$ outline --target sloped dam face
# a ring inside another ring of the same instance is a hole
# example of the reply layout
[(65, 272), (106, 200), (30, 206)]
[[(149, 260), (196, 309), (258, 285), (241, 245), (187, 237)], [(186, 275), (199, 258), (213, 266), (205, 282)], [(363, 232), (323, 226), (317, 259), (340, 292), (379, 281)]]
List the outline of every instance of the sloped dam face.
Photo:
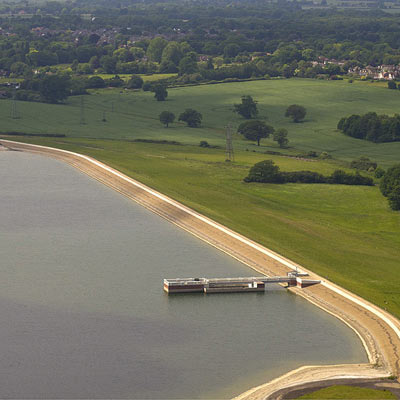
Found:
[(71, 167), (58, 161), (37, 155), (2, 151), (0, 155), (0, 344), (0, 398), (118, 398), (123, 399), (228, 398), (301, 365), (321, 363), (364, 362), (367, 356), (354, 332), (339, 321), (303, 300), (278, 287), (265, 293), (167, 296), (162, 290), (163, 277), (206, 277), (254, 276), (254, 271)]

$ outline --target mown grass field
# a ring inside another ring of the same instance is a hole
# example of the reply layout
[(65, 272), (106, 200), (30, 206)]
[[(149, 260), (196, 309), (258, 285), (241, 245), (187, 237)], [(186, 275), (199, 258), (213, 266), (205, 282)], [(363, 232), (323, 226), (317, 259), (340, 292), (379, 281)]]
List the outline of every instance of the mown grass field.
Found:
[[(168, 99), (164, 102), (157, 102), (150, 92), (110, 89), (96, 90), (89, 96), (84, 96), (84, 113), (85, 125), (81, 124), (80, 97), (70, 97), (65, 105), (53, 105), (36, 103), (18, 102), (17, 106), (22, 119), (11, 119), (12, 102), (8, 100), (0, 100), (1, 132), (13, 131), (33, 133), (61, 133), (73, 137), (120, 139), (133, 139), (138, 138), (175, 140), (190, 144), (198, 144), (200, 140), (205, 140), (214, 145), (224, 145), (226, 124), (231, 123), (234, 130), (244, 120), (233, 112), (233, 104), (240, 102), (241, 95), (250, 94), (257, 100), (260, 112), (260, 118), (266, 118), (268, 123), (277, 128), (286, 128), (289, 132), (290, 148), (284, 152), (297, 153), (312, 150), (319, 152), (327, 151), (336, 159), (348, 161), (360, 156), (368, 156), (384, 167), (388, 167), (400, 159), (400, 142), (377, 144), (347, 137), (336, 130), (337, 121), (343, 116), (371, 111), (392, 115), (400, 110), (400, 90), (389, 90), (383, 86), (366, 82), (329, 81), (305, 79), (289, 79), (195, 86), (169, 89)], [(174, 112), (177, 117), (184, 109), (191, 107), (203, 113), (203, 123), (201, 128), (187, 128), (185, 124), (176, 122), (166, 130), (158, 120), (159, 113), (166, 110)], [(279, 150), (277, 144), (270, 139), (263, 140), (261, 148), (235, 134), (234, 141), (234, 149), (241, 150), (248, 149), (252, 151)], [(308, 112), (305, 122), (296, 125), (283, 116), (287, 106), (295, 103), (304, 105)], [(104, 112), (108, 122), (102, 122)]]
[(386, 399), (398, 399), (395, 395), (389, 391), (385, 389), (379, 390), (349, 386), (342, 385), (338, 385), (322, 389), (306, 395), (299, 397), (298, 400), (314, 399), (317, 400), (329, 399), (331, 400), (336, 399), (340, 400), (347, 399), (345, 400), (356, 399), (358, 400), (363, 399), (375, 399), (379, 400)]
[(253, 239), (390, 311), (400, 318), (400, 213), (391, 210), (377, 187), (293, 184), (278, 185), (270, 184), (244, 184), (243, 179), (255, 162), (268, 158), (274, 160), (284, 171), (310, 170), (328, 174), (338, 167), (335, 162), (319, 161), (312, 162), (293, 158), (242, 151), (237, 151), (235, 163), (226, 163), (224, 149), (206, 149), (191, 145), (179, 146), (77, 138), (21, 138), (20, 140), (62, 148), (90, 155), (110, 165), (210, 217)]

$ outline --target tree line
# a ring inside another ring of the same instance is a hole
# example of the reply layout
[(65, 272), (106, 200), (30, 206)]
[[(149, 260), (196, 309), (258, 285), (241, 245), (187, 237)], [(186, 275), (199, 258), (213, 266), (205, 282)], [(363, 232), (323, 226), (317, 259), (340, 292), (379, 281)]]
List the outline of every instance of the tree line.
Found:
[[(302, 10), (297, 2), (286, 2), (268, 3), (248, 1), (232, 3), (221, 1), (212, 4), (192, 2), (164, 2), (162, 8), (152, 4), (131, 2), (125, 6), (121, 4), (81, 1), (60, 1), (37, 4), (24, 2), (0, 5), (3, 10), (0, 20), (0, 68), (17, 77), (31, 73), (33, 69), (50, 67), (60, 64), (69, 64), (75, 74), (107, 73), (118, 74), (126, 73), (133, 74), (162, 72), (176, 72), (188, 79), (195, 79), (192, 74), (199, 74), (203, 80), (244, 79), (254, 76), (291, 76), (314, 77), (321, 74), (329, 76), (345, 73), (350, 67), (359, 66), (400, 63), (400, 22), (396, 16), (376, 11), (372, 13), (328, 9), (322, 10)], [(334, 64), (318, 65), (311, 64), (319, 57), (344, 61), (343, 65)], [(20, 16), (7, 17), (7, 13), (31, 12), (30, 17)], [(198, 58), (205, 55), (207, 59), (199, 63)], [(84, 14), (93, 17), (88, 19)]]
[(396, 164), (396, 165), (388, 169), (384, 175), (380, 183), (380, 188), (381, 192), (388, 200), (390, 206), (392, 210), (400, 210), (400, 164)]
[(248, 176), (243, 180), (246, 182), (273, 183), (296, 183), (333, 184), (356, 185), (362, 185), (371, 186), (374, 184), (372, 178), (363, 176), (358, 173), (354, 174), (347, 173), (342, 170), (336, 170), (329, 176), (325, 176), (317, 172), (307, 171), (281, 172), (279, 167), (271, 160), (264, 160), (254, 165), (250, 170)]
[(354, 114), (348, 117), (341, 118), (336, 127), (345, 134), (354, 138), (363, 139), (378, 143), (383, 142), (387, 142), (400, 141), (400, 115), (397, 114), (392, 117), (385, 115), (379, 115), (374, 112), (370, 112), (363, 115), (358, 115)]

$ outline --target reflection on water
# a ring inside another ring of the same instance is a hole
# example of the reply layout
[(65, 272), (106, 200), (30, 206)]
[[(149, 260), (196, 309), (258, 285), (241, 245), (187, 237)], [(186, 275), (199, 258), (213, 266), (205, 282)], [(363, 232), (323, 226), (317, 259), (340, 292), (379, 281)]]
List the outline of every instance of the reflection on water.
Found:
[(367, 361), (357, 336), (339, 321), (303, 300), (279, 288), (264, 293), (166, 296), (162, 288), (162, 278), (198, 276), (216, 277), (256, 275), (250, 269), (67, 165), (45, 157), (17, 152), (0, 152), (0, 159), (0, 295), (0, 398), (179, 398), (230, 397), (302, 364), (353, 362)]

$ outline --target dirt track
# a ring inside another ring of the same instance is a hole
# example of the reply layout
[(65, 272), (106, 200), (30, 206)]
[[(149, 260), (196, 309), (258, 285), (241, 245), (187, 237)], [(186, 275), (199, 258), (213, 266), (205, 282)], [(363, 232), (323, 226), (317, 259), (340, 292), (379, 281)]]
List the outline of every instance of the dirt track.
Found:
[[(339, 318), (356, 331), (363, 343), (369, 358), (369, 364), (302, 367), (261, 386), (249, 390), (236, 398), (242, 400), (275, 398), (274, 393), (285, 387), (323, 380), (338, 379), (360, 379), (386, 377), (390, 375), (400, 376), (400, 322), (389, 314), (368, 302), (325, 280), (297, 264), (299, 270), (310, 273), (310, 279), (320, 279), (323, 283), (304, 289), (289, 289)], [(54, 149), (4, 140), (0, 140), (0, 144), (13, 149), (39, 153), (59, 159), (75, 167), (101, 182), (109, 186), (173, 223), (239, 260), (255, 270), (267, 275), (282, 275), (297, 267), (295, 263), (207, 218), (109, 167), (89, 157)]]

